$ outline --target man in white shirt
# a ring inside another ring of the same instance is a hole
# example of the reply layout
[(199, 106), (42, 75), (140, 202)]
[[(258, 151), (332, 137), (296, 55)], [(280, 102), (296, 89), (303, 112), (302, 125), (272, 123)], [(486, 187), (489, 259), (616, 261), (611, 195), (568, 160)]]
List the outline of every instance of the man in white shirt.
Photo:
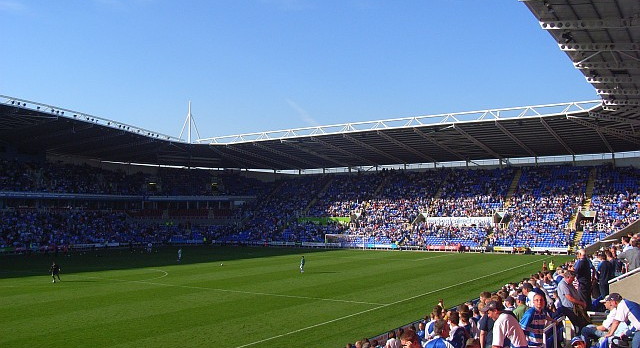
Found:
[(490, 301), (480, 310), (484, 313), (487, 313), (488, 316), (495, 321), (493, 329), (493, 335), (492, 348), (499, 348), (508, 347), (515, 348), (524, 348), (528, 346), (527, 338), (518, 321), (514, 315), (510, 313), (503, 312), (504, 308), (500, 302), (494, 301)]
[[(586, 341), (588, 347), (591, 347), (590, 341), (594, 339), (599, 339), (605, 337), (611, 326), (615, 318), (617, 310), (614, 304), (614, 300), (617, 294), (613, 293), (614, 296), (608, 295), (602, 300), (600, 302), (604, 304), (605, 308), (610, 312), (602, 323), (603, 324), (598, 326), (594, 325), (588, 325), (582, 329), (581, 334)], [(614, 334), (615, 336), (619, 336), (627, 330), (627, 326), (625, 322), (621, 322), (617, 328)]]
[(616, 293), (612, 293), (608, 296), (616, 310), (616, 314), (610, 328), (605, 337), (612, 337), (620, 324), (624, 322), (629, 322), (629, 328), (635, 331), (632, 335), (632, 348), (640, 348), (640, 306), (639, 304), (629, 300), (623, 300), (620, 294)]

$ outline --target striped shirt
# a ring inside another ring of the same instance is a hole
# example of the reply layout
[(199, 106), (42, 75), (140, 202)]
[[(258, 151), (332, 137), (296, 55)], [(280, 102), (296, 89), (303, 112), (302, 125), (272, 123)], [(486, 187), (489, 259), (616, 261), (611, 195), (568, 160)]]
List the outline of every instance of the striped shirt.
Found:
[(554, 280), (549, 282), (544, 282), (543, 284), (543, 288), (548, 295), (551, 299), (555, 299), (555, 292), (557, 289), (557, 285)]
[(544, 310), (541, 312), (537, 312), (535, 308), (531, 308), (526, 311), (520, 322), (520, 326), (524, 331), (527, 338), (529, 348), (530, 347), (540, 347), (544, 346), (543, 338), (544, 330), (546, 323), (547, 314)]

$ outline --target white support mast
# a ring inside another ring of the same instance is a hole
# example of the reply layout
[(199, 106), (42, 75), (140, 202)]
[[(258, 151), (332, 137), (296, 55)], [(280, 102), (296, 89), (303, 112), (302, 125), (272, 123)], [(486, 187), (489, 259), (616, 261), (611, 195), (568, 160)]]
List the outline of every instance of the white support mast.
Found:
[(179, 137), (181, 140), (186, 126), (187, 130), (187, 141), (188, 143), (192, 143), (191, 136), (191, 130), (192, 124), (195, 129), (199, 140), (201, 137), (197, 128), (195, 121), (191, 112), (191, 101), (189, 101), (188, 106), (188, 113), (184, 123), (183, 124)]

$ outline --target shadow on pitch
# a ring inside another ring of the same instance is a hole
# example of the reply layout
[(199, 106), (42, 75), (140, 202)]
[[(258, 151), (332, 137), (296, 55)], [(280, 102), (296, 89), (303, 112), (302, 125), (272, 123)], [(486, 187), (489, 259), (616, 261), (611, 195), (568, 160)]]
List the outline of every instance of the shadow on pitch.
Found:
[[(49, 266), (54, 261), (60, 265), (62, 278), (66, 274), (115, 270), (122, 270), (152, 267), (158, 268), (183, 264), (192, 264), (216, 262), (229, 262), (246, 259), (290, 256), (293, 263), (297, 263), (301, 255), (308, 255), (330, 251), (331, 249), (288, 248), (266, 247), (228, 246), (214, 246), (182, 246), (182, 260), (178, 263), (177, 258), (178, 246), (166, 246), (155, 248), (150, 254), (145, 250), (123, 248), (113, 249), (98, 249), (79, 252), (62, 253), (54, 254), (0, 255), (0, 279), (28, 277), (42, 275), (48, 275)], [(91, 282), (95, 280), (75, 280), (72, 282)], [(314, 272), (318, 273), (335, 273), (333, 272)]]

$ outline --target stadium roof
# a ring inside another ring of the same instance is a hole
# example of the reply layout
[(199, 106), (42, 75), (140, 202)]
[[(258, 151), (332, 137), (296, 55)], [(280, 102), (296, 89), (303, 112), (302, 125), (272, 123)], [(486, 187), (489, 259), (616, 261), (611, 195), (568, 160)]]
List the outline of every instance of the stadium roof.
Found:
[(430, 163), (570, 155), (635, 151), (640, 149), (639, 125), (640, 121), (640, 2), (628, 0), (529, 0), (524, 2), (539, 21), (542, 29), (547, 30), (601, 96), (602, 100), (424, 116), (273, 131), (203, 139), (192, 143), (120, 122), (78, 112), (7, 96), (0, 96), (0, 143), (31, 153), (44, 153), (118, 162), (199, 167), (286, 170)]
[(635, 0), (522, 0), (540, 22), (541, 28), (549, 32), (558, 44), (559, 49), (567, 54), (576, 68), (584, 74), (587, 82), (592, 84), (607, 106), (640, 106), (640, 2)]

